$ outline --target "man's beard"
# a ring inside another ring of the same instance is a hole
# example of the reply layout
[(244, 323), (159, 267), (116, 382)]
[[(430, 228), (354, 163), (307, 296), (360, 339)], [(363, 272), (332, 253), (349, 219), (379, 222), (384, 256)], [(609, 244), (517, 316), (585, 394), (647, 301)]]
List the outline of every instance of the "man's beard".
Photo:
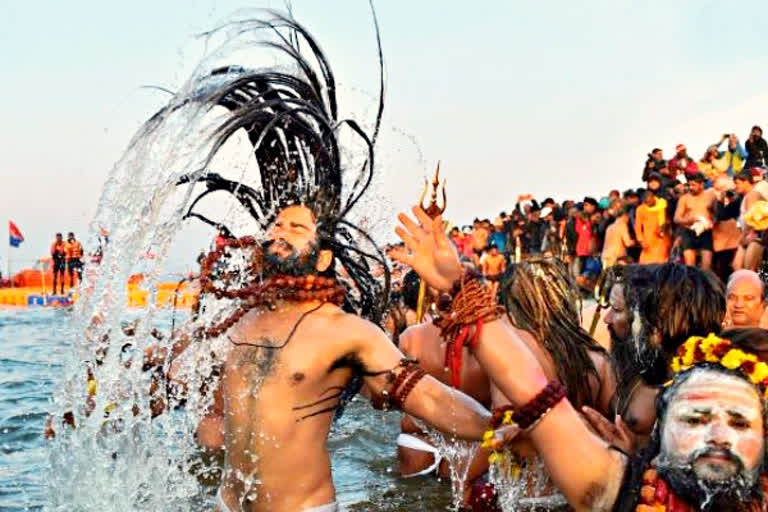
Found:
[[(306, 250), (299, 252), (294, 246), (283, 240), (276, 240), (263, 243), (263, 276), (268, 277), (279, 275), (285, 275), (297, 277), (301, 276), (305, 276), (316, 272), (316, 267), (319, 257), (319, 249), (317, 243), (312, 242)], [(290, 255), (286, 256), (282, 256), (274, 252), (272, 248), (274, 244), (279, 244), (290, 251)]]
[[(744, 468), (743, 462), (734, 454), (730, 451), (716, 448), (707, 448), (694, 452), (687, 462), (682, 463), (670, 460), (661, 453), (654, 463), (654, 467), (660, 475), (677, 495), (699, 510), (710, 511), (732, 511), (745, 510), (744, 504), (760, 498), (761, 494), (759, 475), (759, 468), (748, 473)], [(702, 478), (697, 475), (694, 466), (697, 459), (704, 455), (716, 455), (728, 457), (737, 467), (736, 472), (729, 477), (721, 480), (714, 480)]]
[[(608, 325), (608, 329), (611, 339), (611, 355), (619, 380), (619, 395), (628, 398), (626, 394), (631, 393), (630, 389), (624, 389), (625, 386), (634, 387), (637, 377), (642, 377), (645, 382), (651, 385), (662, 384), (667, 378), (667, 361), (661, 349), (651, 345), (645, 328), (637, 328), (634, 321), (631, 330), (627, 337), (622, 337), (617, 334), (612, 325)], [(633, 315), (638, 319), (638, 312)]]

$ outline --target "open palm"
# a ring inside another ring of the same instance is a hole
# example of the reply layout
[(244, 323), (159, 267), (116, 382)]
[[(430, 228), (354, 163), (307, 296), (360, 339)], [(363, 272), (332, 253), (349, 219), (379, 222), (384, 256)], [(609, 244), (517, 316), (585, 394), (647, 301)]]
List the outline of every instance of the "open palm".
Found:
[(416, 222), (403, 213), (397, 215), (401, 225), (397, 227), (395, 231), (405, 244), (408, 250), (394, 251), (391, 256), (396, 260), (412, 268), (431, 286), (441, 291), (447, 291), (462, 274), (462, 267), (456, 249), (443, 230), (441, 215), (432, 220), (420, 207), (416, 206), (411, 209), (416, 218)]

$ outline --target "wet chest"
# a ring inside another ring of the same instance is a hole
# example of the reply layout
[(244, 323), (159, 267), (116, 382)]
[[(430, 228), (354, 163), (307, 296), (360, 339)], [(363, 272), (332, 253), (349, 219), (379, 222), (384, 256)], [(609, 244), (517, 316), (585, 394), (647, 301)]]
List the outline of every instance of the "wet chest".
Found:
[(624, 420), (632, 431), (637, 435), (641, 437), (646, 437), (650, 435), (656, 420), (655, 413), (655, 402), (657, 390), (649, 387), (641, 386), (634, 393), (624, 416)]

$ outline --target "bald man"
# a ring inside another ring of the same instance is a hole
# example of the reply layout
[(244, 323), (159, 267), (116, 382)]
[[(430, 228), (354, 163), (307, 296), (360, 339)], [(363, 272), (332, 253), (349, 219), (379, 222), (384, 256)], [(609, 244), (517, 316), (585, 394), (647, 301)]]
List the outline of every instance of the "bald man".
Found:
[(726, 325), (733, 327), (761, 327), (761, 319), (765, 313), (766, 303), (764, 298), (765, 286), (757, 273), (750, 270), (742, 269), (734, 272), (728, 280), (726, 291), (727, 298), (726, 311)]

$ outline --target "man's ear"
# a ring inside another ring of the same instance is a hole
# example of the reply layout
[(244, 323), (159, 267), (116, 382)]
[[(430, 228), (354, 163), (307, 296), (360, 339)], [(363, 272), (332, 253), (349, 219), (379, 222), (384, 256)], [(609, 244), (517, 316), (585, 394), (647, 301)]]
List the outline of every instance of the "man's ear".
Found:
[(324, 249), (319, 252), (317, 261), (316, 266), (316, 270), (320, 273), (325, 272), (330, 266), (333, 260), (333, 254), (331, 250)]

